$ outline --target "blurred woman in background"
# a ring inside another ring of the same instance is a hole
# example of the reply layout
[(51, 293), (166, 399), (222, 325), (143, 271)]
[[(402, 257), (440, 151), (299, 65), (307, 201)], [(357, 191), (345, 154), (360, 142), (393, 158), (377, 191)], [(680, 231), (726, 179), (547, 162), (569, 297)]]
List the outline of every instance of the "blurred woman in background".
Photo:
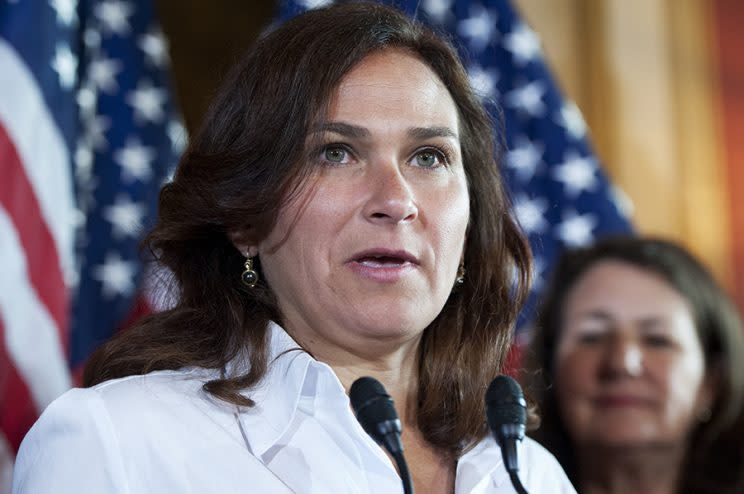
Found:
[(591, 247), (566, 253), (557, 267), (537, 321), (537, 331), (529, 357), (535, 361), (526, 379), (535, 378), (529, 389), (537, 399), (543, 423), (533, 436), (557, 456), (581, 494), (603, 493), (716, 494), (744, 492), (744, 339), (741, 322), (734, 306), (704, 267), (682, 248), (662, 240), (635, 238), (614, 238)]

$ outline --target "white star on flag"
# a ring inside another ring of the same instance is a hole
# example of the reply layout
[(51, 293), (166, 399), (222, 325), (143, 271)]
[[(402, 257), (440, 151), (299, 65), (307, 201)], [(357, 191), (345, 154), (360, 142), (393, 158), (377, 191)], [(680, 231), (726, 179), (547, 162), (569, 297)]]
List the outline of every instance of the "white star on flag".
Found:
[(556, 121), (560, 125), (565, 128), (569, 135), (570, 135), (577, 140), (584, 138), (586, 134), (587, 127), (579, 108), (571, 101), (566, 101), (562, 106)]
[(631, 218), (634, 211), (634, 205), (631, 198), (618, 186), (612, 185), (610, 188), (610, 199), (622, 216), (626, 218)]
[(65, 44), (58, 44), (56, 48), (55, 56), (52, 62), (52, 67), (58, 75), (60, 84), (65, 89), (72, 89), (76, 82), (77, 78), (77, 70), (78, 62), (77, 58), (70, 50), (69, 46)]
[(167, 126), (167, 132), (171, 145), (172, 149), (176, 155), (181, 155), (187, 144), (188, 140), (187, 132), (182, 122), (176, 119), (172, 119)]
[(449, 14), (449, 12), (454, 0), (424, 0), (421, 6), (428, 16), (437, 22), (441, 23), (445, 22)]
[(50, 5), (55, 11), (57, 15), (57, 20), (62, 24), (69, 27), (77, 23), (77, 14), (76, 10), (77, 6), (77, 0), (50, 0)]
[(95, 49), (101, 47), (101, 36), (99, 30), (88, 27), (83, 34), (83, 42), (87, 48), (91, 49)]
[(505, 95), (505, 100), (508, 105), (515, 108), (520, 109), (534, 117), (542, 117), (546, 111), (546, 106), (542, 99), (543, 95), (545, 94), (546, 88), (542, 81), (537, 80), (530, 83), (522, 85), (514, 89)]
[(103, 31), (107, 34), (116, 34), (120, 36), (125, 36), (131, 32), (131, 27), (129, 19), (133, 14), (135, 9), (131, 3), (118, 0), (105, 0), (94, 7), (94, 13), (101, 23)]
[(143, 146), (135, 139), (130, 139), (124, 148), (117, 150), (114, 154), (114, 159), (122, 168), (122, 179), (126, 182), (132, 182), (138, 180), (143, 182), (150, 179), (152, 175), (152, 162), (156, 155), (155, 149)]
[(469, 39), (470, 47), (477, 53), (481, 52), (491, 41), (495, 29), (496, 21), (495, 15), (481, 5), (477, 5), (470, 8), (470, 17), (462, 20), (458, 23), (457, 31), (462, 36)]
[(132, 202), (128, 196), (120, 194), (112, 205), (105, 208), (103, 212), (104, 218), (112, 224), (112, 233), (116, 238), (129, 237), (136, 238), (142, 233), (143, 227), (143, 222), (146, 212), (144, 205)]
[(93, 161), (93, 152), (90, 144), (81, 139), (77, 144), (74, 159), (76, 168), (75, 170), (75, 174), (79, 181), (85, 181), (90, 179)]
[(137, 89), (128, 93), (126, 99), (127, 103), (133, 107), (135, 119), (139, 121), (149, 121), (154, 123), (158, 123), (162, 121), (165, 115), (163, 106), (167, 100), (167, 93), (163, 89), (154, 87), (149, 81), (143, 80), (138, 83)]
[(538, 57), (541, 52), (539, 39), (533, 31), (524, 23), (519, 23), (512, 32), (505, 36), (504, 45), (512, 54), (516, 63), (522, 66)]
[(540, 290), (544, 283), (543, 273), (546, 269), (546, 265), (545, 261), (542, 257), (535, 255), (533, 258), (533, 268), (531, 280), (531, 288), (534, 290)]
[(154, 66), (161, 68), (165, 67), (168, 60), (167, 40), (159, 30), (152, 29), (140, 37), (139, 41), (139, 45), (145, 54), (146, 60)]
[(118, 90), (118, 84), (116, 80), (116, 76), (122, 69), (122, 63), (118, 60), (101, 57), (92, 61), (89, 67), (89, 77), (93, 84), (99, 89), (108, 94), (111, 94)]
[(544, 150), (544, 145), (535, 143), (523, 136), (515, 138), (516, 146), (507, 151), (505, 159), (507, 167), (514, 169), (517, 177), (520, 181), (525, 182), (531, 180), (535, 175), (537, 168), (541, 161)]
[(303, 7), (310, 10), (327, 6), (333, 3), (333, 0), (301, 0), (300, 2)]
[(563, 163), (556, 165), (553, 170), (552, 174), (554, 179), (564, 184), (566, 195), (570, 197), (576, 197), (583, 191), (594, 191), (599, 184), (596, 173), (598, 168), (592, 157), (581, 157), (574, 151), (569, 151), (565, 153)]
[(592, 230), (599, 224), (594, 214), (590, 213), (579, 215), (575, 212), (569, 212), (556, 227), (557, 235), (566, 246), (571, 247), (577, 247), (587, 245), (592, 242), (593, 238)]
[(87, 136), (93, 148), (100, 151), (106, 149), (108, 145), (105, 135), (105, 133), (111, 126), (111, 121), (109, 117), (102, 115), (96, 115), (87, 122), (86, 126)]
[(474, 64), (469, 66), (467, 71), (471, 87), (478, 97), (482, 98), (493, 98), (496, 94), (496, 86), (498, 79), (498, 74), (496, 70), (492, 68), (484, 70), (480, 65)]
[(137, 263), (132, 261), (123, 261), (118, 253), (109, 252), (106, 256), (104, 263), (93, 267), (92, 277), (102, 283), (102, 293), (105, 298), (110, 299), (119, 296), (127, 296), (131, 294), (135, 288), (134, 277), (137, 267)]
[(516, 198), (512, 207), (515, 217), (525, 233), (530, 234), (544, 232), (549, 226), (544, 216), (548, 209), (548, 202), (543, 198), (530, 198), (523, 194), (519, 194)]
[(90, 118), (94, 114), (97, 102), (97, 94), (92, 88), (90, 83), (86, 83), (78, 90), (77, 94), (76, 101), (80, 109), (81, 116), (85, 118)]

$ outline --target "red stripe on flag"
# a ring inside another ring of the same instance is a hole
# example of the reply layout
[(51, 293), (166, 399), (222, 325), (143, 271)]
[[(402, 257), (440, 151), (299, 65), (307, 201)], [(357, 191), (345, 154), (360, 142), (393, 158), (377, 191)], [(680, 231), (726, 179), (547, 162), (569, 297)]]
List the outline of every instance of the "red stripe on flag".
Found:
[(0, 204), (5, 208), (17, 231), (28, 261), (28, 270), (30, 281), (42, 302), (46, 307), (60, 332), (60, 340), (66, 350), (68, 341), (67, 337), (69, 301), (69, 297), (61, 270), (59, 257), (50, 231), (46, 224), (33, 188), (27, 176), (17, 151), (4, 126), (0, 122), (0, 160), (3, 164), (3, 178), (0, 182)]
[(518, 379), (521, 377), (524, 355), (525, 349), (524, 344), (518, 341), (513, 341), (502, 368), (502, 373)]
[(148, 298), (140, 291), (135, 298), (132, 308), (125, 320), (118, 330), (121, 331), (125, 330), (137, 322), (141, 318), (150, 314), (156, 311), (149, 302)]
[(3, 397), (3, 404), (0, 408), (0, 428), (6, 436), (13, 453), (17, 453), (20, 444), (26, 433), (38, 417), (36, 406), (28, 388), (12, 364), (10, 357), (5, 346), (5, 329), (1, 319), (0, 322), (0, 397)]

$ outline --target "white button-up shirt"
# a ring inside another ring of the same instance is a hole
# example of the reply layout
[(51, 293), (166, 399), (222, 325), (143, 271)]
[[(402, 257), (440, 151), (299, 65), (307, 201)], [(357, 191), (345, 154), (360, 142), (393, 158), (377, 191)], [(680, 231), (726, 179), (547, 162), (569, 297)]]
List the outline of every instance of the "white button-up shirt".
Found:
[[(108, 381), (88, 389), (72, 389), (50, 405), (25, 438), (18, 455), (13, 480), (13, 494), (148, 493), (208, 494), (253, 493), (402, 493), (401, 481), (389, 457), (362, 429), (351, 411), (345, 390), (331, 368), (307, 355), (277, 324), (270, 327), (271, 364), (263, 381), (248, 393), (257, 405), (246, 409), (217, 400), (204, 392), (201, 385), (219, 375), (218, 371), (192, 368), (175, 371), (160, 371)], [(488, 436), (457, 461), (455, 494), (514, 493), (496, 442)], [(525, 439), (519, 449), (522, 481), (529, 493), (576, 493), (555, 458), (531, 439)]]

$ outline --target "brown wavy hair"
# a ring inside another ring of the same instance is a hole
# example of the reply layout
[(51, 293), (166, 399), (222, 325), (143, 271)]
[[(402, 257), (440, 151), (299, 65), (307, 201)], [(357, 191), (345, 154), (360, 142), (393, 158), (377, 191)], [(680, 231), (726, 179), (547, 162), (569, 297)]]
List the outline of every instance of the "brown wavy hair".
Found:
[(704, 354), (706, 371), (715, 375), (717, 380), (710, 420), (699, 423), (690, 433), (685, 463), (680, 474), (680, 494), (731, 494), (744, 492), (744, 331), (740, 317), (733, 303), (704, 266), (680, 246), (662, 239), (631, 237), (615, 237), (606, 239), (590, 247), (573, 250), (564, 254), (556, 267), (536, 323), (536, 333), (528, 354), (531, 361), (526, 379), (533, 381), (528, 387), (539, 408), (543, 422), (533, 436), (557, 457), (576, 486), (579, 476), (573, 445), (560, 415), (554, 383), (554, 356), (562, 328), (565, 301), (578, 281), (597, 263), (608, 260), (621, 261), (660, 277), (685, 299), (690, 308)]
[(158, 222), (145, 242), (158, 261), (171, 270), (177, 302), (172, 309), (149, 316), (99, 349), (88, 362), (83, 381), (87, 387), (113, 378), (187, 366), (220, 368), (246, 350), (251, 370), (205, 383), (204, 388), (214, 396), (239, 405), (251, 406), (250, 390), (264, 375), (267, 368), (267, 322), (283, 320), (274, 296), (265, 283), (249, 290), (240, 281), (244, 258), (229, 239), (232, 232), (249, 232), (249, 241), (257, 243), (271, 231), (281, 207), (291, 199), (311, 171), (305, 143), (312, 124), (325, 114), (326, 106), (345, 74), (369, 54), (390, 48), (403, 49), (427, 64), (449, 90), (458, 110), (463, 160), (469, 188), (471, 213), (465, 251), (467, 274), (464, 285), (452, 293), (438, 317), (425, 329), (418, 352), (418, 392), (414, 408), (418, 426), (430, 444), (456, 456), (486, 434), (483, 393), (492, 378), (499, 373), (511, 341), (513, 324), (528, 289), (530, 258), (528, 244), (511, 217), (499, 169), (503, 143), (494, 139), (494, 128), (486, 110), (470, 88), (467, 76), (454, 48), (437, 34), (391, 7), (367, 3), (350, 3), (312, 11), (292, 19), (261, 38), (226, 78), (200, 129), (187, 148), (172, 182), (165, 185), (160, 193)]

